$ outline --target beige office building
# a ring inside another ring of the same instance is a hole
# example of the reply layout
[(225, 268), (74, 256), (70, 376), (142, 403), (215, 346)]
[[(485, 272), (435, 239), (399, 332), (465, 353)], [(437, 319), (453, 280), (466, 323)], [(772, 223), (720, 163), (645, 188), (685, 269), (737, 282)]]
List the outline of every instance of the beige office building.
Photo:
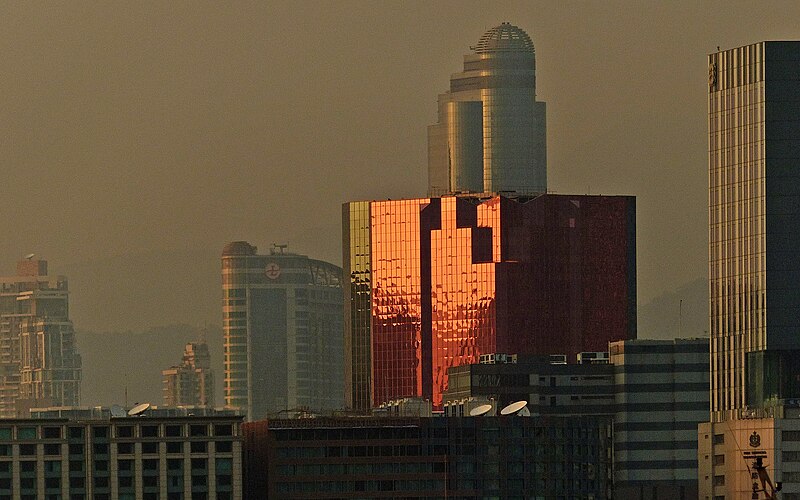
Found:
[(191, 406), (214, 407), (214, 374), (211, 368), (211, 362), (207, 342), (190, 342), (186, 346), (181, 364), (162, 370), (163, 388), (164, 406)]

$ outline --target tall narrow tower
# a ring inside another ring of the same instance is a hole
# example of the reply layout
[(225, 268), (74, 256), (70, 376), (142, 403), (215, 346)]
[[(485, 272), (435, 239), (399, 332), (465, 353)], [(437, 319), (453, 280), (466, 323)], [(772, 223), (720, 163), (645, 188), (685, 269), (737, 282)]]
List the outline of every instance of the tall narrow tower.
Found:
[(429, 196), (438, 196), (455, 192), (538, 194), (547, 192), (545, 103), (536, 100), (535, 55), (533, 42), (525, 31), (507, 22), (486, 31), (473, 49), (473, 53), (464, 56), (464, 70), (451, 76), (449, 91), (439, 96), (438, 123), (428, 127)]

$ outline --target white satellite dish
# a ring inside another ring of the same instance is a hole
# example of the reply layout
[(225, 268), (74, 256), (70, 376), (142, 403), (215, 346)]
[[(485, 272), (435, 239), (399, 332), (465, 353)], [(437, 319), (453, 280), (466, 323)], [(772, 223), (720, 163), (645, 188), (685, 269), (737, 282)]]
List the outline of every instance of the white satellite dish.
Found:
[(130, 416), (136, 416), (140, 415), (146, 411), (150, 406), (150, 403), (142, 403), (135, 406), (131, 409), (128, 411), (127, 415)]
[(31, 253), (27, 255), (26, 254), (25, 259), (30, 260), (35, 256), (35, 253)]
[(111, 410), (110, 408), (111, 417), (118, 418), (127, 416), (127, 412), (119, 405), (114, 404), (116, 405), (112, 405)]
[(481, 416), (486, 414), (487, 413), (493, 409), (491, 408), (493, 408), (491, 404), (485, 404), (474, 408), (470, 411), (469, 415), (473, 417)]
[(521, 400), (510, 404), (503, 408), (500, 413), (502, 415), (508, 415), (529, 416), (530, 414), (527, 408), (527, 401)]

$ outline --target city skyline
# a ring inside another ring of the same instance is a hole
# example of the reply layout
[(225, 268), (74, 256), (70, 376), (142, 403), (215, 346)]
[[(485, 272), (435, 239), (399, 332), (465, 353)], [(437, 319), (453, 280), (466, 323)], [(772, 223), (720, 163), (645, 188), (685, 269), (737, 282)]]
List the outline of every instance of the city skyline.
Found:
[[(71, 6), (9, 6), (1, 36), (15, 71), (4, 77), (3, 118), (4, 163), (11, 175), (0, 189), (5, 199), (29, 209), (3, 221), (2, 229), (16, 238), (0, 242), (0, 253), (8, 263), (32, 251), (43, 253), (71, 277), (75, 302), (72, 316), (78, 328), (122, 330), (180, 321), (221, 321), (217, 307), (175, 308), (169, 302), (175, 281), (208, 284), (208, 297), (198, 297), (198, 304), (218, 305), (214, 253), (224, 242), (244, 238), (264, 243), (287, 240), (301, 252), (339, 263), (338, 216), (341, 201), (417, 196), (425, 192), (425, 125), (436, 121), (432, 97), (442, 90), (468, 47), (486, 28), (507, 20), (529, 31), (537, 47), (537, 94), (548, 103), (548, 179), (554, 192), (624, 193), (638, 196), (640, 304), (706, 274), (706, 201), (704, 89), (696, 84), (697, 71), (706, 72), (703, 56), (719, 46), (731, 48), (758, 38), (792, 38), (794, 3), (774, 4), (745, 26), (736, 22), (751, 7), (742, 1), (721, 12), (709, 2), (639, 8), (632, 2), (551, 5), (523, 3), (492, 6), (443, 3), (416, 7), (363, 5), (354, 9), (311, 4), (304, 10), (275, 5), (224, 11), (199, 3), (190, 11), (163, 5), (160, 11)], [(209, 260), (179, 269), (131, 265), (176, 250), (195, 259), (199, 249), (208, 249)], [(94, 292), (92, 267), (117, 267), (120, 278), (135, 285)], [(62, 211), (47, 203), (30, 203), (30, 193), (56, 190), (69, 200)], [(291, 208), (280, 217), (264, 218), (274, 204)]]

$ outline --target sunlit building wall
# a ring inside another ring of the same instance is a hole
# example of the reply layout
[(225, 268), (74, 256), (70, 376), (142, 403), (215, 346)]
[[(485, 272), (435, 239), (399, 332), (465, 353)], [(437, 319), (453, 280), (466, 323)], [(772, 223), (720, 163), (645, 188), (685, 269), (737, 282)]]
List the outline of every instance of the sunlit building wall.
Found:
[[(753, 455), (761, 454), (772, 482), (782, 481), (781, 499), (800, 498), (800, 338), (800, 260), (797, 256), (800, 241), (800, 41), (767, 41), (712, 53), (708, 57), (709, 238), (709, 272), (711, 376), (711, 422), (700, 427), (700, 496), (738, 498), (753, 495)], [(741, 450), (751, 452), (748, 459)]]
[[(609, 341), (636, 338), (635, 201), (634, 197), (543, 195), (532, 199), (514, 200), (497, 196), (486, 199), (457, 197), (371, 202), (369, 212), (370, 263), (359, 283), (369, 282), (369, 308), (356, 307), (352, 295), (345, 305), (345, 316), (363, 328), (348, 328), (345, 336), (370, 335), (371, 363), (351, 364), (349, 385), (368, 377), (372, 384), (369, 399), (354, 398), (353, 407), (362, 410), (389, 400), (410, 396), (430, 397), (436, 407), (441, 407), (449, 367), (477, 362), (481, 353), (506, 352), (525, 354), (567, 353), (573, 360), (579, 352), (605, 350)], [(345, 205), (344, 216), (364, 218), (363, 204), (355, 211), (353, 203)], [(351, 220), (344, 225), (365, 240), (366, 227)]]
[(529, 195), (546, 192), (546, 134), (545, 103), (536, 100), (535, 53), (531, 37), (523, 30), (506, 22), (485, 32), (473, 49), (473, 53), (464, 56), (464, 70), (451, 76), (449, 91), (438, 97), (438, 122), (428, 127), (429, 197), (459, 192), (490, 193), (513, 192)]
[(223, 249), (222, 260), (224, 357), (225, 379), (224, 383), (225, 405), (244, 411), (249, 419), (263, 418), (270, 414), (300, 409), (329, 410), (341, 408), (344, 403), (341, 267), (286, 251), (281, 247), (275, 247), (269, 255), (259, 255), (255, 247), (246, 242), (232, 242)]

